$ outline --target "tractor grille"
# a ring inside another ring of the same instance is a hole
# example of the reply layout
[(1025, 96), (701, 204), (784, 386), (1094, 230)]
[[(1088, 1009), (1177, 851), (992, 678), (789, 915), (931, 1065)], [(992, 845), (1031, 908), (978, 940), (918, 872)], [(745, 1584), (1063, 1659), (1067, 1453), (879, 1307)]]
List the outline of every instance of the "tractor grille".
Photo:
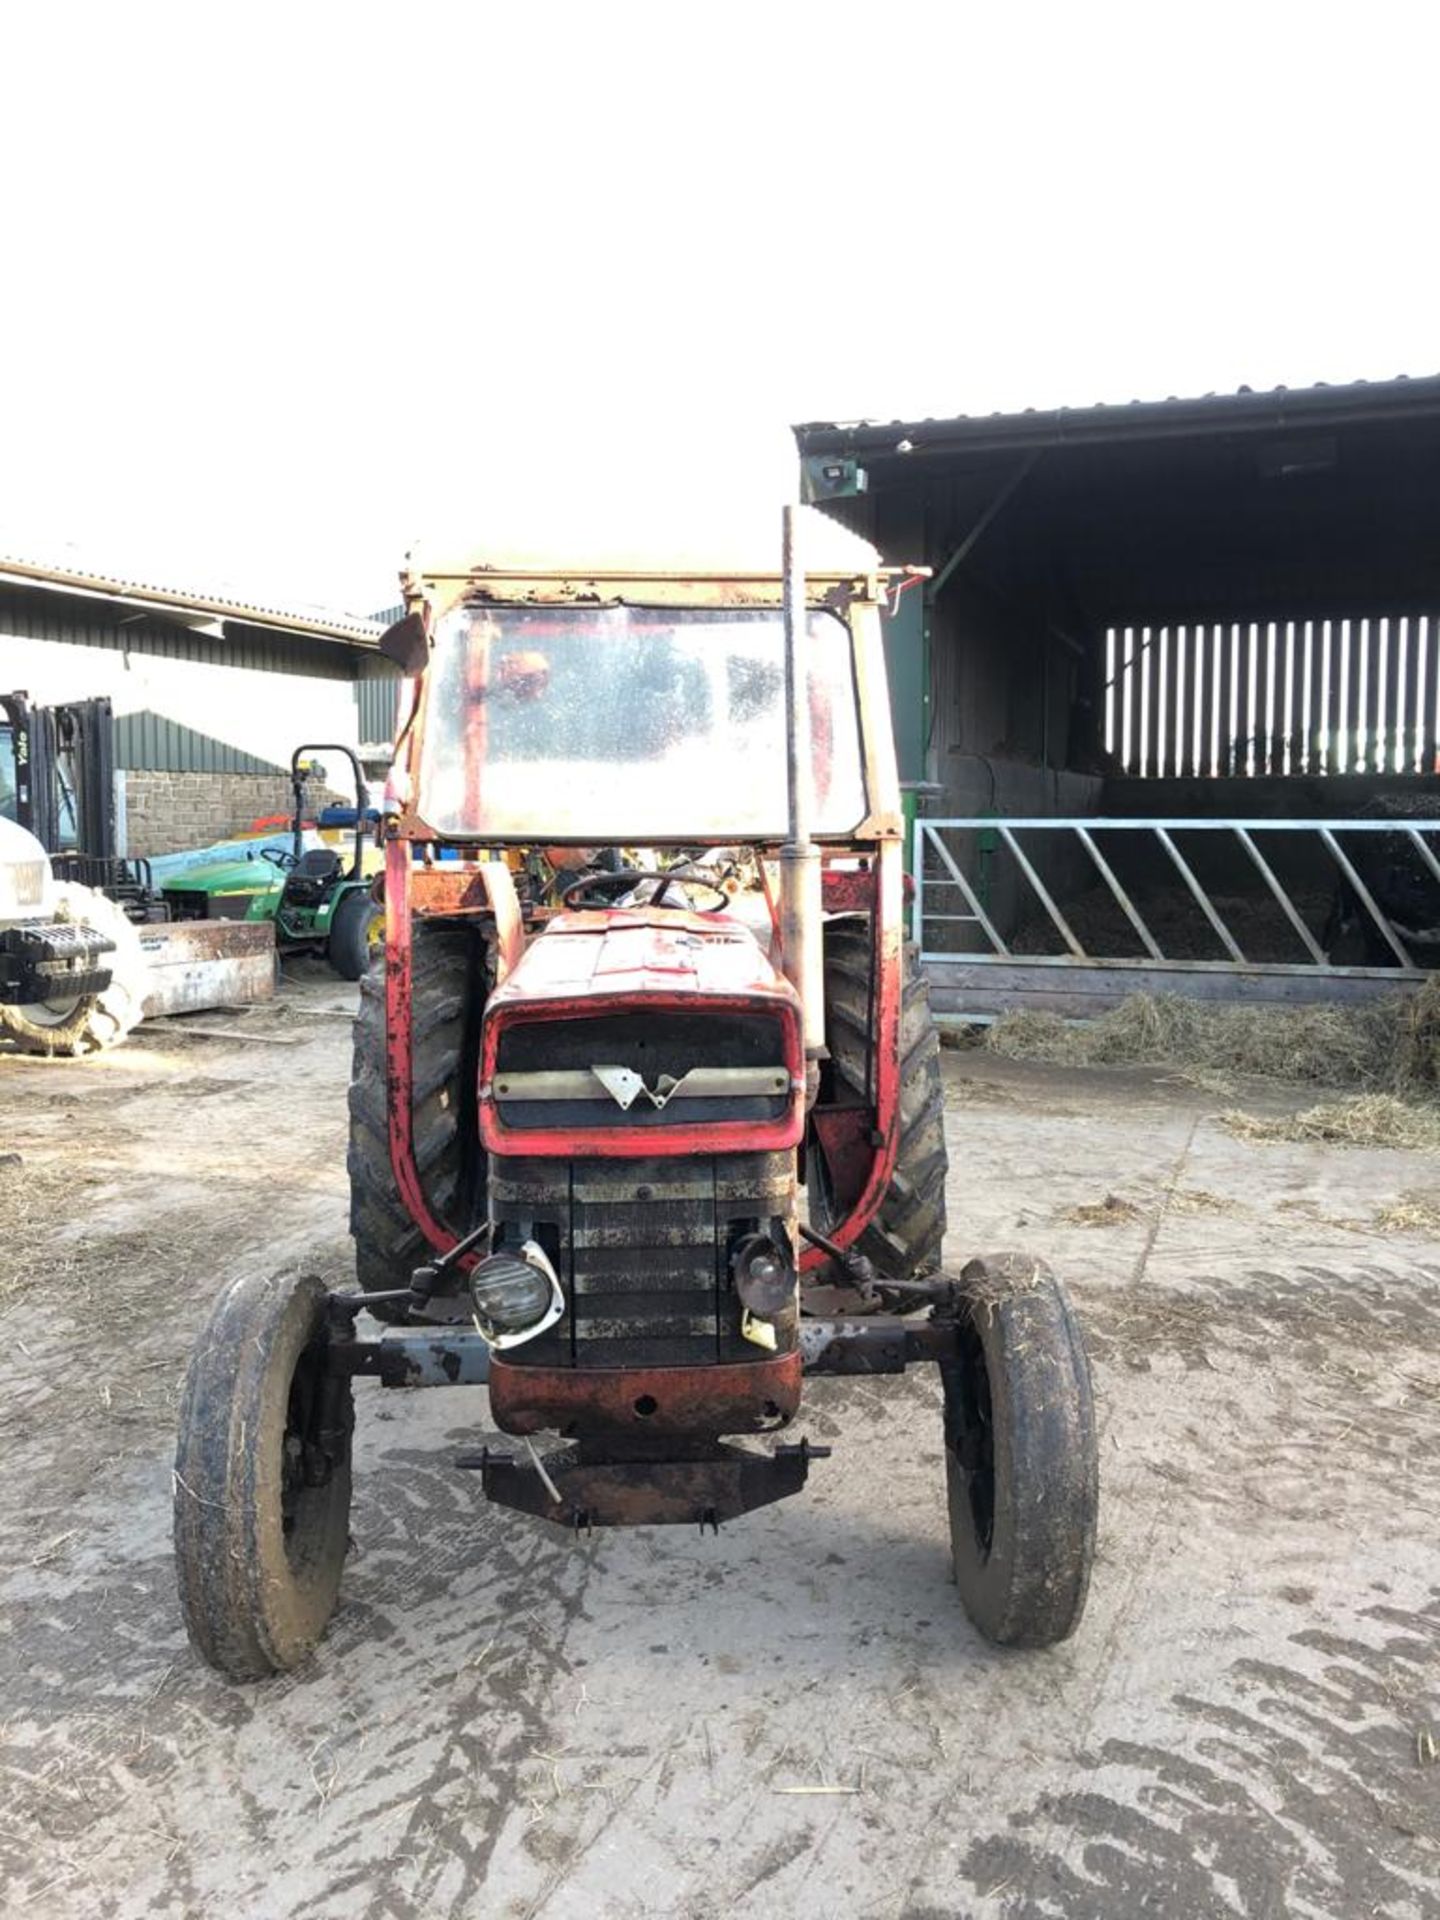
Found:
[(553, 1331), (505, 1354), (515, 1364), (588, 1367), (703, 1365), (756, 1357), (756, 1349), (739, 1337), (739, 1312), (729, 1281), (729, 1253), (739, 1239), (756, 1230), (793, 1234), (794, 1154), (767, 1154), (563, 1161), (491, 1157), (489, 1206), (499, 1239), (511, 1244), (530, 1234), (546, 1247), (563, 1282), (569, 1310)]
[(163, 889), (163, 898), (169, 918), (174, 921), (211, 919), (246, 920), (255, 897), (251, 892), (208, 895), (195, 889)]
[(186, 889), (162, 889), (162, 896), (169, 918), (174, 921), (210, 918), (208, 911), (208, 900), (206, 894)]
[[(628, 1011), (624, 1013), (509, 1025), (500, 1034), (495, 1074), (495, 1108), (504, 1127), (517, 1131), (556, 1128), (592, 1130), (642, 1127), (666, 1130), (678, 1125), (741, 1121), (772, 1122), (784, 1116), (792, 1097), (785, 1057), (785, 1032), (778, 1017), (766, 1013), (670, 1014), (658, 1022), (652, 1013)], [(623, 1069), (642, 1085), (623, 1107), (592, 1074), (596, 1065)], [(719, 1069), (706, 1094), (693, 1098), (683, 1084), (687, 1075)], [(660, 1105), (645, 1088), (663, 1094)]]

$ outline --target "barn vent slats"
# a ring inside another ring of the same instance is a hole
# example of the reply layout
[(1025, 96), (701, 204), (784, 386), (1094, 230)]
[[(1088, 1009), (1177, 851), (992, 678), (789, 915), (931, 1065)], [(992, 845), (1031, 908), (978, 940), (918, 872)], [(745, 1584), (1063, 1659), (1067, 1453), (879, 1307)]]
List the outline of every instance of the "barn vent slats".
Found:
[(1139, 777), (1288, 776), (1357, 773), (1394, 774), (1440, 772), (1440, 628), (1430, 612), (1110, 626), (1105, 631), (1104, 727), (1106, 748), (1120, 772)]

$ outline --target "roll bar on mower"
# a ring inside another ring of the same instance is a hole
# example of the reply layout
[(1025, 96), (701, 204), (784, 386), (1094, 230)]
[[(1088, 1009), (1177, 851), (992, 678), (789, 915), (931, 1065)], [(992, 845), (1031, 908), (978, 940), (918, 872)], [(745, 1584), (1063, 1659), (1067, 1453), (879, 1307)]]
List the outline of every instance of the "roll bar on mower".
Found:
[(303, 851), (303, 792), (311, 772), (303, 763), (306, 756), (339, 754), (347, 760), (354, 776), (356, 796), (356, 811), (352, 868), (348, 878), (357, 879), (362, 875), (364, 847), (367, 830), (367, 807), (368, 787), (357, 753), (348, 745), (333, 743), (302, 743), (292, 752), (290, 774), (294, 802), (292, 824), (292, 851), (297, 864)]

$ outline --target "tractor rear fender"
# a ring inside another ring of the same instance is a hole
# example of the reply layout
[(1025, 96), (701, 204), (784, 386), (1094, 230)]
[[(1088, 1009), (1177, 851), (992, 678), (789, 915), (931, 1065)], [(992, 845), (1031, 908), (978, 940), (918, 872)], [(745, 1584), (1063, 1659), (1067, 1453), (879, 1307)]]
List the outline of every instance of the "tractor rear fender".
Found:
[[(871, 1154), (869, 1170), (851, 1211), (828, 1231), (827, 1238), (844, 1249), (853, 1245), (878, 1213), (894, 1170), (899, 1141), (900, 1025), (903, 985), (903, 887), (902, 846), (898, 839), (886, 839), (873, 848), (875, 871), (873, 911), (875, 1058), (874, 1115), (869, 1144)], [(827, 1265), (830, 1256), (813, 1245), (805, 1250), (800, 1263), (803, 1274)]]
[[(450, 1252), (458, 1237), (431, 1212), (416, 1166), (413, 1134), (412, 911), (416, 874), (410, 842), (395, 837), (386, 844), (385, 903), (387, 1112), (391, 1163), (398, 1190), (413, 1221), (436, 1252)], [(423, 870), (429, 912), (477, 914), (493, 920), (498, 981), (502, 982), (517, 963), (524, 946), (524, 930), (514, 880), (504, 863), (485, 862), (441, 875), (438, 869)], [(459, 1264), (467, 1269), (478, 1256), (469, 1256)]]

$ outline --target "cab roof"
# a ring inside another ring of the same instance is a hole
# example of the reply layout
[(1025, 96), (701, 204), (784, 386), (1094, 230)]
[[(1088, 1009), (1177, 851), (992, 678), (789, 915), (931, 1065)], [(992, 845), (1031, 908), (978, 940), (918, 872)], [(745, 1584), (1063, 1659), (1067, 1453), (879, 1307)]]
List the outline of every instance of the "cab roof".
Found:
[[(608, 524), (592, 515), (568, 537), (565, 527), (535, 526), (512, 538), (499, 528), (478, 544), (440, 539), (415, 543), (401, 579), (409, 586), (427, 580), (467, 580), (478, 574), (504, 578), (758, 580), (781, 578), (781, 515), (777, 510), (739, 515), (717, 524), (715, 515), (696, 515), (669, 534), (662, 518), (649, 513), (630, 515), (627, 525)], [(849, 579), (873, 575), (883, 567), (878, 551), (867, 541), (811, 507), (797, 509), (800, 561), (808, 578)]]

